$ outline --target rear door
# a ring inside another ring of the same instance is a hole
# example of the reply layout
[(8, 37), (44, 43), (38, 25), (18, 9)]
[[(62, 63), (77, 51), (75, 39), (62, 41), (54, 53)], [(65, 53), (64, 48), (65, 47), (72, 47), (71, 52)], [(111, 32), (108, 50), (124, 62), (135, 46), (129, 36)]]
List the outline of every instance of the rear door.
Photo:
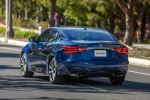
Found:
[(54, 46), (58, 33), (59, 32), (55, 29), (50, 29), (52, 30), (48, 29), (45, 33), (46, 40), (44, 41), (46, 42), (40, 42), (38, 45), (39, 49), (38, 54), (39, 59), (40, 57), (39, 62), (39, 64), (38, 64), (41, 68), (42, 66), (43, 71), (45, 72), (48, 65), (49, 57), (50, 59), (51, 55), (52, 57), (55, 51), (52, 51), (56, 49), (53, 49), (55, 45)]
[(46, 30), (42, 33), (41, 34), (38, 38), (37, 43), (38, 48), (37, 52), (36, 61), (33, 68), (34, 71), (42, 73), (45, 73), (47, 67), (47, 63), (45, 62), (46, 60), (47, 55), (44, 55), (43, 52), (49, 53), (47, 52), (49, 52), (47, 48), (47, 45), (49, 40), (51, 29), (48, 29)]

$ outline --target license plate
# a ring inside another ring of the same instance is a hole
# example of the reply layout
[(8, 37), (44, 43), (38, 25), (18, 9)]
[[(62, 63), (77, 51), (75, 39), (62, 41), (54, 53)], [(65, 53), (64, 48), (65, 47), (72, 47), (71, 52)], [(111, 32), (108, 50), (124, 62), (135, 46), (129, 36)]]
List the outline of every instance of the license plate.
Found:
[(106, 57), (106, 50), (96, 50), (94, 51), (95, 57)]

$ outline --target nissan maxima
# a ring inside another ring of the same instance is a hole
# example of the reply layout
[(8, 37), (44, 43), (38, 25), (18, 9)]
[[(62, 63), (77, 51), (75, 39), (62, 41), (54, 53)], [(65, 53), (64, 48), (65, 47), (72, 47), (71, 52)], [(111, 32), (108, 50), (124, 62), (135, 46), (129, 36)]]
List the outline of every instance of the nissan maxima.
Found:
[(119, 42), (111, 33), (106, 30), (101, 29), (83, 28), (61, 27), (50, 27), (43, 32), (37, 37), (30, 37), (29, 39), (29, 43), (22, 48), (20, 56), (21, 75), (24, 77), (31, 77), (36, 73), (40, 73), (48, 75), (50, 83), (57, 84), (59, 84), (64, 82), (66, 77), (69, 76), (77, 78), (102, 77), (110, 78), (109, 79), (111, 84), (118, 85), (119, 85), (123, 84), (128, 68), (128, 48), (124, 45)]

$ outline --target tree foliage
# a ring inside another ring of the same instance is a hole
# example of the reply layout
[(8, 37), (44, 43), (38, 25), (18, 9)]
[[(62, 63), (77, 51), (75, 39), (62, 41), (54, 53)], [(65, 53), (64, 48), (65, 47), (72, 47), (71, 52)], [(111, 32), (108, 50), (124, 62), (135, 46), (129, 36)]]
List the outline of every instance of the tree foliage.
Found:
[[(75, 25), (94, 27), (104, 28), (108, 29), (111, 33), (122, 32), (124, 32), (127, 25), (126, 21), (131, 18), (127, 18), (127, 16), (131, 16), (133, 23), (133, 24), (128, 26), (133, 27), (133, 30), (135, 31), (136, 20), (140, 20), (142, 24), (139, 28), (140, 28), (141, 36), (140, 35), (141, 40), (143, 39), (145, 34), (147, 34), (143, 31), (145, 26), (144, 22), (145, 23), (146, 23), (144, 19), (149, 19), (150, 13), (150, 4), (150, 0), (13, 0), (13, 13), (14, 19), (24, 20), (28, 20), (36, 22), (42, 21), (46, 21), (51, 25), (49, 26), (53, 26), (54, 22), (53, 17), (54, 13), (56, 10), (60, 11), (63, 16), (64, 21), (65, 25), (71, 26), (77, 24)], [(4, 18), (2, 17), (5, 16), (5, 0), (0, 0), (0, 11), (1, 17), (0, 15), (0, 20)], [(133, 32), (128, 32), (128, 35), (132, 34), (131, 35), (130, 39), (124, 40), (124, 42), (128, 45), (132, 44)], [(133, 5), (129, 5), (132, 3), (130, 2), (134, 2)], [(117, 2), (122, 2), (121, 5)], [(130, 40), (130, 43), (126, 43), (125, 41), (129, 42)]]

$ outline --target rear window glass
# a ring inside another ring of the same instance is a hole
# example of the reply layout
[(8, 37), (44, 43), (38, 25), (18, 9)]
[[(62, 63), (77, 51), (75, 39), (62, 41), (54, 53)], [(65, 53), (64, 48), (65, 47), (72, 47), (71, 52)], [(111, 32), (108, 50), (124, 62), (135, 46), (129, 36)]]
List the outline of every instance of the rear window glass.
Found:
[(66, 35), (69, 40), (85, 40), (90, 41), (88, 40), (93, 41), (116, 41), (116, 40), (112, 35), (107, 32), (99, 31), (91, 31), (83, 30), (85, 31), (71, 30), (64, 30), (65, 35)]

